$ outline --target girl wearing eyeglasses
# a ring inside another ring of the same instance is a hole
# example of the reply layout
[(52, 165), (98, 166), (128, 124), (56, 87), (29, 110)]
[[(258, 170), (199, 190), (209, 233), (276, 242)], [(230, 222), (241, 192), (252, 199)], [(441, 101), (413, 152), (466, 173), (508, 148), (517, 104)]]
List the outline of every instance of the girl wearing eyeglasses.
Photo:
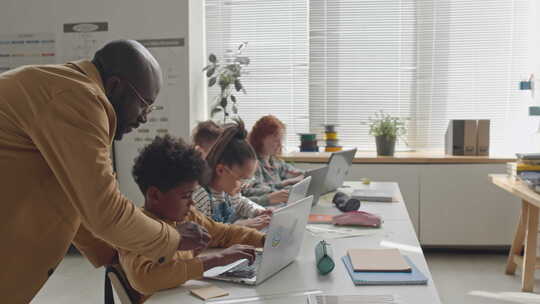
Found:
[(198, 210), (210, 217), (215, 221), (242, 225), (260, 230), (266, 227), (270, 222), (272, 211), (257, 204), (242, 195), (241, 190), (250, 185), (257, 166), (257, 161), (255, 152), (246, 139), (247, 135), (244, 124), (241, 120), (236, 120), (235, 123), (225, 126), (224, 130), (210, 150), (206, 159), (211, 171), (209, 182), (196, 190), (193, 195), (193, 200)]

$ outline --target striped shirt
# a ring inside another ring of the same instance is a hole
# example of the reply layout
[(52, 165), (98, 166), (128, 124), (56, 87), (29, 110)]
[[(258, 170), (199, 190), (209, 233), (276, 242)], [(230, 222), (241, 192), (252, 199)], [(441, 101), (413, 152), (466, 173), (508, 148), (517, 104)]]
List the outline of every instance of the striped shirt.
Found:
[(209, 187), (207, 188), (211, 193), (210, 195), (204, 187), (199, 186), (194, 192), (192, 197), (196, 208), (205, 215), (215, 220), (222, 220), (223, 215), (217, 212), (222, 212), (224, 203), (231, 208), (234, 213), (231, 217), (225, 216), (225, 223), (232, 223), (238, 219), (256, 217), (260, 212), (265, 210), (265, 208), (255, 203), (249, 199), (243, 196), (239, 193), (233, 196), (230, 195), (222, 191), (216, 191)]

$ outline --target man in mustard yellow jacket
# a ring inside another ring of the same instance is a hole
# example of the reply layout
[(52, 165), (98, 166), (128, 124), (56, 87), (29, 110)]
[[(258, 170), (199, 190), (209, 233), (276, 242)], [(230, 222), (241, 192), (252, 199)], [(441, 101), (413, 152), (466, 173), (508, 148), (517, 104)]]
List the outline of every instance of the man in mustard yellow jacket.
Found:
[(204, 247), (209, 238), (203, 229), (192, 225), (175, 228), (161, 221), (147, 217), (119, 192), (112, 166), (110, 152), (112, 142), (146, 122), (146, 116), (151, 110), (162, 83), (160, 65), (143, 46), (134, 41), (113, 41), (99, 50), (92, 61), (81, 61), (60, 65), (26, 66), (0, 74), (0, 188), (1, 192), (0, 235), (2, 245), (0, 256), (3, 266), (0, 272), (1, 303), (28, 303), (40, 289), (62, 259), (72, 240), (96, 267), (110, 262), (114, 253), (109, 245), (136, 252), (153, 260), (168, 260), (176, 254), (177, 249), (190, 249)]
[(120, 264), (131, 286), (140, 293), (149, 295), (160, 290), (176, 287), (191, 279), (200, 279), (205, 271), (213, 267), (226, 265), (243, 258), (249, 259), (252, 263), (255, 258), (255, 247), (263, 247), (265, 235), (254, 229), (232, 224), (227, 224), (216, 222), (204, 215), (193, 206), (192, 194), (199, 181), (204, 175), (207, 166), (200, 152), (184, 143), (181, 139), (176, 139), (170, 136), (156, 137), (152, 143), (145, 147), (135, 161), (133, 173), (136, 182), (145, 197), (144, 212), (154, 218), (163, 220), (173, 227), (188, 221), (194, 222), (206, 228), (211, 236), (210, 247), (226, 248), (213, 254), (198, 256), (198, 251), (178, 251), (170, 261), (153, 261), (139, 253), (123, 249), (118, 250)]

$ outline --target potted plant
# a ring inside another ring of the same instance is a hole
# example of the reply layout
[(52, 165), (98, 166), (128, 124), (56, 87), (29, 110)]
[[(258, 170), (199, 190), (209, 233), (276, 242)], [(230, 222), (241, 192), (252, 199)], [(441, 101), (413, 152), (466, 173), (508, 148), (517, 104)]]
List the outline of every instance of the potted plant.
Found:
[(244, 88), (240, 79), (242, 75), (242, 69), (250, 63), (248, 56), (242, 56), (242, 50), (247, 46), (247, 42), (242, 42), (234, 53), (224, 58), (223, 62), (218, 62), (217, 56), (211, 53), (208, 58), (209, 64), (203, 68), (208, 78), (208, 87), (212, 87), (217, 83), (220, 88), (220, 94), (215, 97), (211, 107), (211, 117), (214, 117), (218, 112), (223, 112), (223, 123), (227, 123), (227, 119), (230, 115), (230, 112), (237, 116), (238, 112), (237, 98), (233, 93), (242, 91), (246, 95), (246, 91)]
[(401, 138), (407, 145), (407, 142), (404, 137), (406, 131), (405, 122), (409, 119), (392, 116), (389, 114), (385, 114), (382, 110), (375, 113), (375, 118), (369, 117), (369, 134), (375, 136), (377, 152), (377, 155), (382, 156), (392, 156), (394, 155), (396, 139)]

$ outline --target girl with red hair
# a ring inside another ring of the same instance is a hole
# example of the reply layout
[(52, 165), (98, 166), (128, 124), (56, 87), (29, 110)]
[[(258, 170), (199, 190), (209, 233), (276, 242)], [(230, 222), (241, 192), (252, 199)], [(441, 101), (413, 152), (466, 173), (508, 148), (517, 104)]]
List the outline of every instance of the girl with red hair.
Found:
[(287, 202), (288, 198), (288, 193), (287, 186), (292, 185), (303, 179), (303, 171), (298, 169), (278, 158), (282, 151), (282, 143), (285, 132), (285, 125), (277, 118), (271, 115), (267, 115), (259, 119), (253, 127), (248, 139), (257, 154), (258, 164), (254, 177), (254, 182), (247, 188), (242, 191), (244, 195), (253, 201), (263, 206), (273, 205)]

